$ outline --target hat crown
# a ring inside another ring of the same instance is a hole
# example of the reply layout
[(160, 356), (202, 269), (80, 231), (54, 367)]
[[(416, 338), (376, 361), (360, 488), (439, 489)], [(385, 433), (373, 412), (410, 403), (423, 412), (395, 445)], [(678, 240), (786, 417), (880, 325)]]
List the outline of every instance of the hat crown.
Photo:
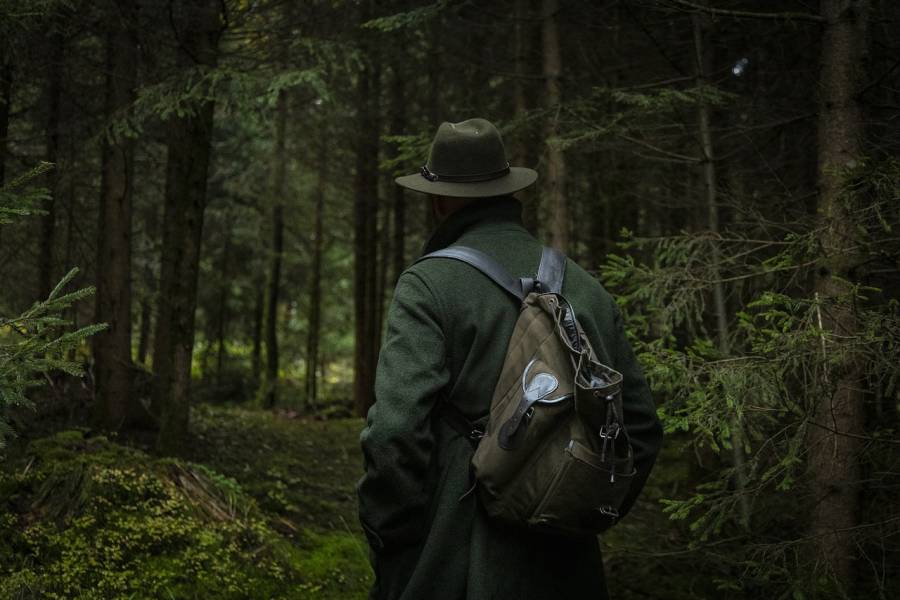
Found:
[(453, 177), (486, 175), (499, 172), (509, 167), (503, 142), (499, 132), (494, 125), (485, 119), (475, 118), (456, 123), (443, 122), (440, 126), (434, 138), (426, 165), (428, 170), (440, 176), (448, 176)]

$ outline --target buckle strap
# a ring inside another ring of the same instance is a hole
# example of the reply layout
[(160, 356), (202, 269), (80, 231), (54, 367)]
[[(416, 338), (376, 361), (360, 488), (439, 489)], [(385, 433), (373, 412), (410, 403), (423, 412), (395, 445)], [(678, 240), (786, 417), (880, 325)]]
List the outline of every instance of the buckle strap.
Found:
[(541, 292), (561, 293), (566, 266), (566, 258), (564, 254), (556, 249), (544, 246), (536, 278), (541, 285)]
[(520, 302), (524, 300), (530, 290), (524, 290), (522, 281), (512, 276), (500, 265), (493, 259), (484, 253), (475, 249), (464, 246), (453, 246), (430, 253), (419, 258), (416, 262), (434, 258), (454, 259), (466, 263), (478, 270)]
[(455, 430), (468, 440), (475, 448), (485, 434), (485, 424), (480, 422), (486, 419), (486, 417), (474, 422), (470, 421), (456, 406), (447, 401), (441, 401), (435, 409), (436, 415), (442, 419)]

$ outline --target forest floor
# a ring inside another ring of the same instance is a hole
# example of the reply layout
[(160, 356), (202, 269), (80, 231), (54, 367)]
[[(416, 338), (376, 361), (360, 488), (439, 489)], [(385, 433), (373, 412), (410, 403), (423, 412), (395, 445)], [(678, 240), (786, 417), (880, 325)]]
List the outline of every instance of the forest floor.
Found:
[[(150, 454), (138, 438), (115, 440), (81, 427), (46, 431), (29, 440), (19, 440), (0, 467), (0, 599), (61, 598), (265, 598), (346, 600), (365, 599), (372, 580), (367, 544), (357, 520), (355, 485), (363, 470), (358, 437), (364, 422), (360, 419), (315, 420), (289, 411), (268, 411), (200, 404), (193, 412), (191, 445), (183, 459), (163, 459)], [(676, 599), (691, 596), (684, 591), (709, 586), (709, 574), (684, 570), (691, 556), (682, 553), (686, 542), (663, 513), (658, 499), (673, 494), (688, 474), (681, 446), (672, 439), (631, 516), (603, 537), (605, 566), (614, 598)]]
[(354, 600), (365, 598), (371, 583), (368, 548), (356, 517), (355, 484), (363, 469), (358, 440), (362, 419), (311, 420), (288, 413), (200, 405), (193, 414), (191, 445), (184, 459), (160, 459), (146, 452), (135, 439), (122, 444), (86, 429), (68, 429), (16, 444), (0, 468), (0, 598), (301, 598)]

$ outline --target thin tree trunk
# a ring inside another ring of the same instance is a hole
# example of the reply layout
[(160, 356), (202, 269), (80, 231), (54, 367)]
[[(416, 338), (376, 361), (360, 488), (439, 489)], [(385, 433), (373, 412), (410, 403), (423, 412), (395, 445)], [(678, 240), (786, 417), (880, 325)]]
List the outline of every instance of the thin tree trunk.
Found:
[[(92, 337), (93, 356), (95, 360), (96, 418), (106, 429), (115, 430), (128, 425), (137, 417), (131, 393), (132, 373), (131, 346), (131, 241), (134, 159), (134, 143), (132, 139), (115, 133), (112, 127), (102, 143), (101, 197), (99, 214), (95, 321), (108, 323), (110, 328)], [(107, 34), (106, 59), (106, 118), (109, 123), (120, 117), (120, 113), (133, 102), (136, 83), (137, 40), (135, 16), (125, 0), (117, 3), (119, 19)]]
[[(154, 368), (158, 377), (154, 397), (156, 407), (162, 410), (157, 448), (163, 454), (175, 454), (183, 448), (188, 435), (191, 370), (199, 264), (215, 104), (208, 100), (196, 101), (192, 114), (172, 117), (168, 124), (168, 149), (163, 243), (159, 292), (159, 307), (154, 339)], [(179, 4), (178, 8), (183, 17), (175, 21), (179, 24), (178, 64), (183, 68), (192, 68), (198, 64), (208, 68), (216, 67), (218, 39), (221, 33), (220, 3), (215, 0), (193, 0)]]
[(306, 402), (308, 410), (315, 410), (318, 403), (318, 392), (317, 379), (321, 322), (321, 285), (323, 254), (323, 219), (325, 190), (327, 170), (327, 145), (323, 140), (320, 144), (317, 171), (317, 179), (314, 202), (313, 225), (313, 255), (309, 293), (309, 327), (307, 339), (306, 364)]
[(382, 298), (379, 282), (379, 264), (384, 264), (386, 256), (379, 254), (378, 234), (379, 200), (379, 158), (381, 130), (381, 63), (377, 55), (372, 61), (370, 92), (370, 117), (367, 130), (368, 162), (366, 170), (367, 191), (366, 196), (366, 279), (366, 329), (367, 351), (366, 360), (369, 366), (369, 375), (370, 379), (367, 411), (374, 401), (374, 391), (375, 371), (380, 350), (381, 328), (381, 310)]
[(256, 295), (254, 303), (253, 324), (253, 333), (252, 356), (251, 364), (252, 370), (252, 380), (255, 385), (259, 385), (261, 374), (262, 337), (265, 295), (263, 289), (262, 282), (257, 281), (256, 290)]
[(284, 203), (286, 195), (286, 156), (287, 96), (283, 90), (279, 94), (275, 118), (275, 143), (273, 161), (272, 194), (273, 211), (272, 216), (272, 237), (271, 260), (267, 290), (265, 322), (266, 368), (262, 394), (262, 404), (266, 407), (273, 407), (277, 402), (277, 388), (279, 365), (279, 353), (277, 333), (278, 307), (284, 239)]
[(370, 151), (365, 136), (369, 123), (369, 66), (364, 66), (358, 80), (357, 93), (359, 105), (360, 119), (358, 124), (360, 137), (356, 151), (356, 171), (354, 185), (354, 326), (354, 381), (353, 396), (356, 413), (361, 416), (365, 415), (372, 401), (374, 378), (371, 373), (373, 367), (367, 363), (367, 352), (368, 342), (366, 320), (367, 316), (366, 301), (368, 296), (366, 288), (367, 280), (367, 230), (366, 226), (368, 185), (366, 181), (368, 164), (366, 153)]
[(862, 446), (858, 437), (864, 431), (863, 366), (853, 353), (851, 340), (857, 335), (858, 327), (853, 298), (853, 269), (860, 261), (853, 247), (857, 238), (854, 216), (842, 195), (844, 175), (841, 171), (861, 159), (863, 122), (857, 98), (866, 44), (868, 2), (849, 0), (821, 0), (822, 15), (826, 20), (822, 41), (818, 123), (818, 161), (820, 240), (823, 255), (814, 286), (823, 328), (823, 350), (827, 358), (824, 377), (825, 389), (815, 410), (809, 436), (809, 462), (814, 480), (814, 497), (811, 528), (819, 558), (839, 585), (852, 585), (857, 547), (851, 532), (858, 524), (860, 468), (857, 458)]
[(141, 298), (140, 307), (140, 322), (138, 346), (137, 357), (137, 362), (142, 365), (146, 365), (147, 356), (149, 348), (150, 336), (152, 321), (152, 307), (149, 298)]
[[(354, 404), (357, 414), (364, 416), (374, 401), (374, 374), (377, 351), (374, 347), (376, 336), (375, 322), (377, 239), (377, 186), (378, 140), (379, 134), (377, 97), (379, 93), (380, 73), (377, 60), (373, 60), (370, 54), (371, 42), (367, 39), (363, 41), (364, 55), (368, 58), (359, 76), (357, 90), (359, 106), (358, 137), (356, 152), (356, 171), (354, 183), (354, 303), (355, 325), (354, 374)], [(371, 13), (369, 4), (365, 4), (362, 17), (365, 21)]]
[[(60, 190), (65, 192), (66, 233), (62, 264), (64, 273), (68, 272), (74, 267), (73, 260), (76, 245), (75, 236), (75, 220), (78, 213), (76, 184), (73, 176), (69, 175), (60, 183)], [(66, 157), (63, 164), (69, 165), (68, 169), (72, 172), (78, 150), (76, 146), (77, 142), (74, 135), (70, 134), (66, 138)], [(77, 329), (79, 325), (79, 309), (78, 305), (72, 305), (65, 311), (73, 329)], [(67, 351), (67, 360), (77, 362), (77, 348), (73, 347)], [(76, 285), (80, 278), (79, 276), (76, 280)]]
[[(376, 356), (380, 348), (380, 337), (382, 328), (387, 288), (387, 281), (390, 264), (388, 257), (392, 255), (391, 250), (392, 237), (391, 232), (392, 211), (389, 206), (380, 207), (380, 223), (378, 229), (375, 233), (378, 250), (378, 259), (375, 266), (375, 290), (373, 328), (373, 346)], [(391, 189), (386, 186), (396, 187), (391, 176), (386, 176), (381, 178), (386, 189)]]
[[(515, 0), (514, 11), (514, 71), (516, 75), (512, 85), (514, 114), (518, 127), (512, 148), (511, 163), (515, 166), (533, 166), (532, 155), (532, 146), (528, 140), (523, 127), (527, 114), (526, 78), (528, 73), (528, 58), (530, 54), (530, 45), (532, 25), (529, 19), (529, 0)], [(523, 207), (522, 216), (524, 226), (532, 233), (536, 233), (539, 220), (538, 215), (538, 197), (531, 188), (517, 193)]]
[[(431, 23), (429, 35), (430, 42), (427, 55), (428, 62), (426, 66), (427, 72), (428, 94), (428, 127), (432, 133), (436, 131), (441, 123), (443, 112), (441, 100), (441, 57), (441, 40), (442, 34), (440, 22), (436, 20)], [(430, 201), (426, 200), (422, 205), (424, 223), (426, 236), (432, 232), (437, 224)]]
[[(406, 266), (405, 244), (406, 232), (406, 198), (402, 187), (391, 182), (393, 199), (393, 254), (392, 258), (393, 270), (391, 279), (394, 285)], [(399, 60), (394, 67), (391, 92), (391, 134), (396, 136), (403, 135), (406, 125), (405, 74), (400, 71)]]
[(55, 34), (52, 39), (48, 88), (48, 117), (46, 131), (47, 138), (46, 147), (46, 160), (56, 166), (48, 175), (48, 186), (50, 190), (50, 197), (41, 207), (47, 212), (40, 218), (40, 248), (38, 272), (38, 297), (45, 300), (55, 284), (54, 266), (55, 242), (55, 201), (58, 190), (59, 172), (58, 164), (59, 154), (60, 107), (62, 92), (62, 65), (64, 58), (65, 42), (61, 34)]
[(12, 95), (13, 68), (11, 59), (8, 55), (8, 50), (4, 48), (4, 55), (0, 64), (0, 188), (5, 184), (6, 167), (8, 150), (7, 141), (11, 110)]
[(558, 145), (549, 142), (558, 135), (559, 128), (558, 118), (561, 100), (560, 78), (561, 74), (561, 56), (557, 15), (559, 9), (557, 0), (542, 0), (542, 24), (543, 70), (545, 85), (546, 107), (549, 112), (545, 125), (544, 133), (547, 144), (547, 162), (544, 195), (552, 213), (551, 236), (553, 247), (567, 253), (569, 246), (569, 221), (567, 200), (565, 194), (566, 176), (564, 155)]
[[(706, 103), (702, 102), (697, 105), (697, 112), (702, 153), (703, 182), (707, 212), (707, 226), (711, 234), (718, 236), (720, 232), (719, 202), (718, 193), (716, 166), (710, 121), (710, 110)], [(711, 251), (710, 262), (712, 266), (713, 290), (713, 300), (716, 317), (716, 335), (718, 349), (722, 357), (730, 357), (730, 330), (727, 311), (727, 302), (724, 285), (720, 280), (719, 269), (721, 259), (719, 247), (714, 240)], [(745, 493), (746, 487), (745, 460), (743, 445), (742, 425), (737, 415), (730, 415), (732, 455), (735, 471), (735, 486), (737, 490), (740, 522), (746, 529), (750, 524), (750, 503)], [(697, 14), (692, 15), (695, 52), (696, 76), (697, 85), (705, 85), (707, 74), (712, 71), (712, 54), (707, 39), (709, 24), (704, 22), (708, 17)]]
[(219, 272), (221, 277), (216, 316), (215, 338), (216, 344), (216, 385), (221, 388), (223, 381), (223, 374), (225, 361), (227, 357), (227, 352), (225, 342), (229, 318), (228, 309), (228, 299), (231, 286), (231, 264), (233, 220), (229, 219), (226, 224), (225, 238)]

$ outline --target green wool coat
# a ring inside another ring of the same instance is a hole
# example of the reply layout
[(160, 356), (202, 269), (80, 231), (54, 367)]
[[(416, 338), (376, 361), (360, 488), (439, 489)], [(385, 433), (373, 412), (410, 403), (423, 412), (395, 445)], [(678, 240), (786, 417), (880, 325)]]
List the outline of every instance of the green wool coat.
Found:
[[(473, 421), (486, 415), (518, 314), (516, 301), (471, 266), (454, 260), (434, 259), (414, 264), (400, 276), (388, 314), (387, 329), (377, 368), (374, 403), (361, 436), (366, 471), (358, 486), (360, 520), (368, 537), (376, 580), (370, 598), (414, 600), (537, 600), (607, 598), (601, 555), (596, 536), (557, 537), (497, 523), (486, 516), (475, 494), (464, 495), (470, 485), (469, 465), (473, 450), (469, 441), (432, 412), (439, 401), (452, 402)], [(572, 305), (600, 360), (624, 374), (624, 421), (633, 445), (637, 474), (624, 510), (630, 507), (645, 482), (660, 447), (662, 433), (646, 381), (627, 341), (615, 301), (592, 276), (570, 260), (567, 264), (563, 293)], [(426, 253), (451, 245), (466, 245), (488, 253), (515, 276), (535, 276), (542, 245), (521, 226), (521, 205), (512, 197), (479, 200), (444, 220), (425, 247)]]

